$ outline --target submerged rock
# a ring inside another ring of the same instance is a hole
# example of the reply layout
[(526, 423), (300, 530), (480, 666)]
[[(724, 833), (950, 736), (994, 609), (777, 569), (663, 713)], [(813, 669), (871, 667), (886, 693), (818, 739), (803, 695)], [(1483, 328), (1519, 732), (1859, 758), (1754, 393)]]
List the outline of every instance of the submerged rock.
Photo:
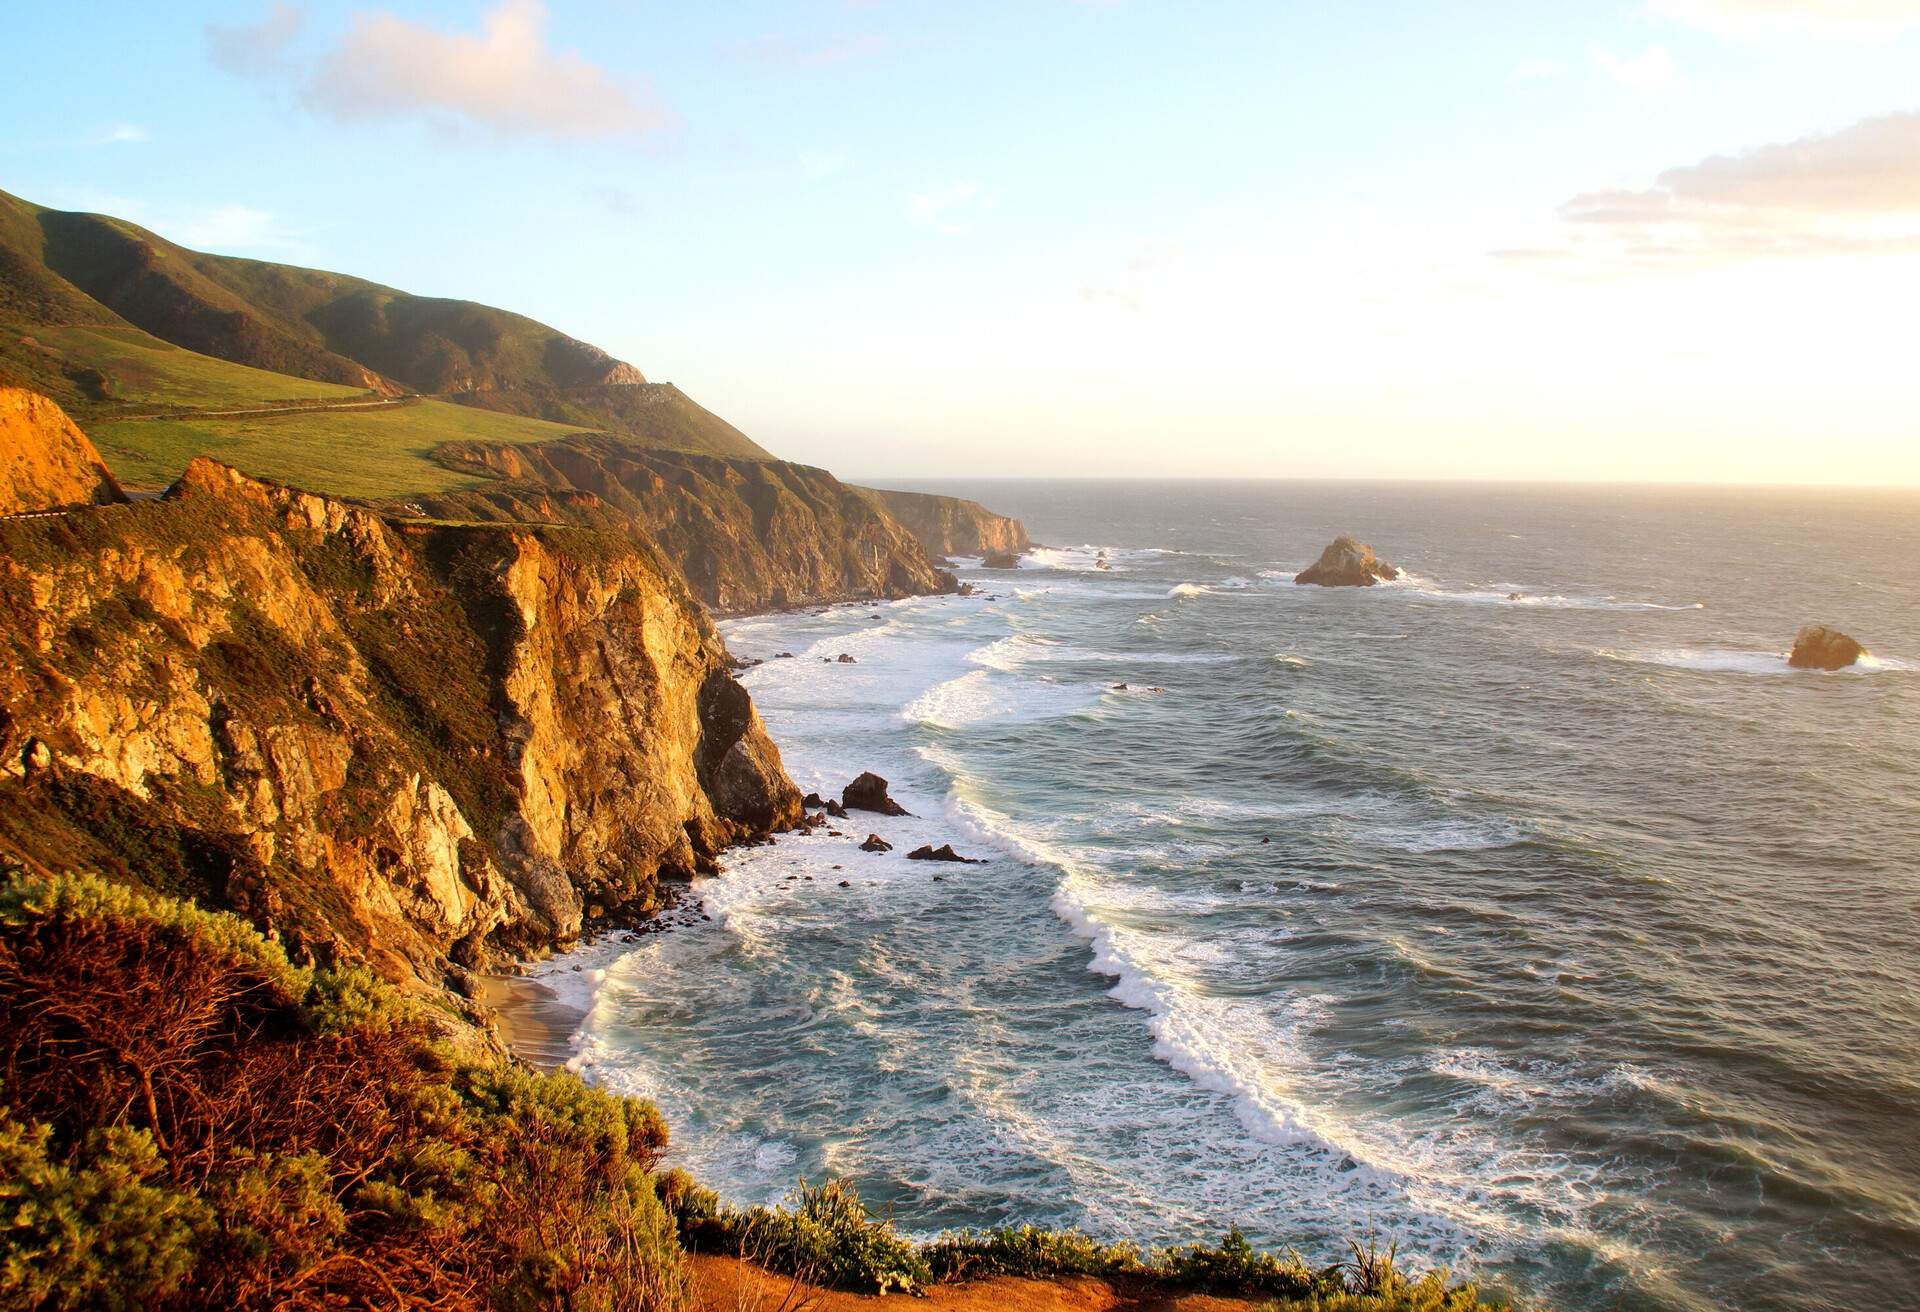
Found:
[(859, 845), (862, 851), (881, 853), (893, 850), (893, 845), (876, 834), (871, 834)]
[(1867, 652), (1859, 642), (1846, 634), (1821, 626), (1804, 626), (1797, 635), (1787, 661), (1791, 667), (1832, 671), (1854, 666)]
[(1390, 581), (1399, 577), (1400, 572), (1397, 568), (1378, 559), (1372, 548), (1349, 535), (1342, 535), (1327, 547), (1313, 565), (1296, 575), (1295, 582), (1302, 585), (1333, 586), (1372, 586), (1381, 581)]
[(843, 652), (836, 657), (837, 663), (846, 664), (852, 664), (857, 663), (856, 658), (847, 653)]
[(856, 809), (894, 816), (904, 816), (910, 814), (887, 794), (888, 782), (883, 778), (871, 772), (864, 772), (843, 790), (842, 803), (849, 810)]
[(909, 852), (907, 860), (927, 860), (976, 864), (988, 863), (983, 859), (966, 858), (957, 853), (950, 844), (944, 844), (937, 849), (929, 845), (924, 845)]

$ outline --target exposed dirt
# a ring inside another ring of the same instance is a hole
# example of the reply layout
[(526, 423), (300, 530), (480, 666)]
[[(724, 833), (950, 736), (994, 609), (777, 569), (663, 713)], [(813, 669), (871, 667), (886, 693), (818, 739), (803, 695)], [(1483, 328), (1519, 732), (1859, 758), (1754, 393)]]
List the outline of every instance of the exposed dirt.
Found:
[(693, 1259), (697, 1308), (706, 1312), (870, 1312), (890, 1305), (902, 1312), (923, 1308), (957, 1312), (1242, 1312), (1260, 1305), (1261, 1300), (1223, 1298), (1197, 1294), (1170, 1294), (1160, 1289), (1082, 1277), (1049, 1282), (998, 1277), (960, 1284), (936, 1286), (922, 1299), (884, 1298), (813, 1289), (733, 1258), (697, 1255)]

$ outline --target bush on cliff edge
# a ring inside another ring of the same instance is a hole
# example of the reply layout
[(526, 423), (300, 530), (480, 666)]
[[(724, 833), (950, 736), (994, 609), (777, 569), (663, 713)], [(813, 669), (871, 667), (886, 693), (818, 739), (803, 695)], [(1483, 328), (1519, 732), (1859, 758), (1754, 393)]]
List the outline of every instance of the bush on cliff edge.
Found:
[(687, 1302), (688, 1270), (651, 1176), (667, 1134), (653, 1107), (584, 1086), (573, 1076), (463, 1063), (442, 1049), (409, 1003), (362, 971), (301, 970), (238, 918), (84, 877), (14, 877), (0, 888), (0, 1305), (45, 1308), (432, 1306), (445, 1309), (680, 1308)]

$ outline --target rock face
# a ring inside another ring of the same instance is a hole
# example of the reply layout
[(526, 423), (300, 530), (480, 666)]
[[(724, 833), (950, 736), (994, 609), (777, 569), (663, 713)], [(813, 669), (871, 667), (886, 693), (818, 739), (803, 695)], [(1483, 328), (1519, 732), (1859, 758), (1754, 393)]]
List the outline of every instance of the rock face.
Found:
[(925, 860), (974, 864), (985, 864), (986, 860), (965, 857), (957, 853), (949, 843), (936, 848), (929, 845), (924, 845), (909, 852), (907, 860)]
[(888, 781), (872, 772), (864, 772), (844, 789), (841, 800), (847, 810), (862, 810), (893, 816), (904, 816), (910, 813), (888, 795)]
[(112, 504), (126, 499), (91, 442), (52, 400), (21, 388), (0, 387), (0, 516), (86, 505)]
[(1379, 560), (1370, 546), (1361, 543), (1349, 535), (1342, 535), (1329, 545), (1314, 564), (1296, 576), (1296, 584), (1326, 586), (1371, 586), (1381, 581), (1390, 581), (1400, 576), (1400, 571), (1395, 567)]
[(436, 453), (443, 463), (498, 480), (481, 490), (410, 499), (434, 517), (467, 520), (555, 520), (609, 529), (639, 529), (680, 569), (697, 598), (718, 613), (744, 613), (822, 602), (952, 592), (958, 587), (953, 575), (933, 565), (922, 545), (867, 494), (841, 483), (826, 471), (785, 462), (726, 458), (651, 450), (602, 436), (528, 445), (453, 442)]
[(1022, 522), (993, 512), (975, 501), (932, 494), (862, 488), (879, 501), (886, 511), (906, 527), (930, 553), (939, 556), (984, 556), (990, 553), (1018, 553), (1032, 546)]
[(1863, 646), (1850, 636), (1822, 626), (1806, 626), (1799, 631), (1788, 658), (1789, 666), (1830, 671), (1851, 667), (1867, 654)]
[(709, 622), (664, 559), (641, 539), (553, 527), (394, 527), (367, 510), (257, 482), (202, 458), (161, 501), (0, 524), (0, 854), (42, 869), (96, 868), (243, 913), (303, 954), (367, 962), (391, 978), (437, 983), (449, 960), (480, 965), (492, 951), (531, 952), (570, 941), (594, 914), (644, 909), (660, 901), (659, 879), (710, 869), (723, 846), (797, 823), (801, 801)]

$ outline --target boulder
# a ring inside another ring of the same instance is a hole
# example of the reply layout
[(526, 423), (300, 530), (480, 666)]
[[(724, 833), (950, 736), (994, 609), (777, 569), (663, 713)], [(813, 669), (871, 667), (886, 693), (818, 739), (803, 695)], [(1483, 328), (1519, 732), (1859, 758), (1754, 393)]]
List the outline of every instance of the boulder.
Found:
[(837, 663), (846, 664), (850, 664), (857, 663), (856, 658), (849, 654), (843, 652), (836, 657)]
[(843, 790), (841, 802), (849, 810), (857, 809), (893, 816), (904, 816), (910, 814), (887, 794), (888, 782), (883, 778), (871, 772), (864, 772)]
[(1796, 636), (1788, 661), (1791, 667), (1832, 671), (1853, 666), (1867, 652), (1859, 642), (1846, 634), (1821, 626), (1804, 626)]
[(1019, 558), (1016, 553), (1005, 551), (992, 551), (985, 554), (983, 558), (983, 567), (988, 569), (1005, 570), (1017, 569), (1019, 565)]
[(0, 386), (0, 515), (29, 514), (79, 506), (117, 503), (126, 499), (93, 445), (54, 401), (31, 391)]
[(828, 799), (824, 804), (824, 810), (829, 816), (839, 819), (847, 819), (847, 811), (838, 800)]
[(944, 844), (937, 849), (929, 845), (924, 845), (909, 852), (907, 860), (924, 860), (954, 862), (970, 864), (985, 864), (986, 860), (969, 858), (959, 855), (950, 844)]
[(866, 839), (859, 845), (862, 851), (881, 853), (893, 850), (893, 845), (880, 837), (879, 835), (870, 833)]
[(1325, 586), (1371, 586), (1381, 581), (1391, 581), (1401, 574), (1397, 568), (1378, 559), (1371, 547), (1361, 543), (1349, 535), (1342, 535), (1327, 547), (1313, 565), (1296, 575), (1295, 584)]
[(809, 792), (803, 797), (802, 804), (803, 808), (810, 809), (822, 809), (825, 804), (818, 792)]

